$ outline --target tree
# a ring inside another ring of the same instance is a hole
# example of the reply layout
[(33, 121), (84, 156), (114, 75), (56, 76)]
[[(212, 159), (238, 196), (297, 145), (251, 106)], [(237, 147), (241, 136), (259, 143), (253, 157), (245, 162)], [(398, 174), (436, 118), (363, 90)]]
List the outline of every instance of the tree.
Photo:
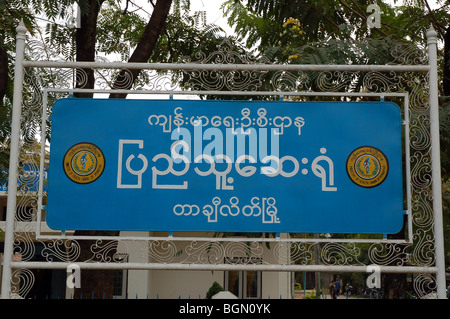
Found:
[[(171, 6), (171, 0), (163, 1), (159, 0), (156, 4), (150, 20), (145, 29), (133, 53), (127, 62), (146, 62), (149, 60), (164, 26)], [(114, 83), (113, 88), (117, 87), (117, 83), (122, 83), (125, 76), (124, 71), (122, 71)], [(130, 71), (131, 79), (130, 83), (134, 82), (139, 72), (139, 70), (134, 69)], [(119, 98), (124, 98), (126, 94), (111, 94), (110, 97)], [(130, 85), (124, 88), (129, 88), (132, 86)]]
[[(127, 62), (160, 62), (177, 61), (181, 56), (194, 54), (200, 45), (205, 49), (213, 49), (221, 40), (220, 29), (214, 26), (199, 27), (197, 17), (189, 15), (189, 1), (174, 1), (175, 11), (170, 15), (172, 0), (149, 1), (148, 5), (138, 10), (147, 14), (136, 14), (136, 7), (132, 7), (133, 2), (128, 0), (120, 2), (111, 0), (66, 0), (62, 1), (48, 0), (27, 0), (15, 1), (12, 5), (8, 0), (0, 5), (2, 15), (0, 33), (0, 96), (7, 106), (0, 109), (2, 113), (0, 132), (4, 141), (9, 138), (10, 116), (14, 59), (15, 27), (22, 18), (33, 37), (35, 31), (54, 50), (69, 60), (93, 62), (98, 58), (98, 54), (118, 54)], [(75, 297), (112, 298), (112, 271), (84, 271), (82, 278), (82, 290), (76, 291)], [(96, 256), (94, 250), (99, 247), (107, 249), (107, 253), (103, 254), (102, 258), (116, 260), (117, 243), (113, 241), (96, 242), (92, 241), (80, 241), (81, 252), (79, 261), (95, 260)], [(131, 70), (127, 76), (131, 74), (132, 79), (126, 87), (120, 85), (126, 71), (119, 71), (112, 80), (112, 88), (131, 88), (134, 81), (148, 81), (144, 74), (139, 80), (140, 70)], [(76, 87), (94, 89), (94, 71), (90, 69), (77, 70)], [(59, 21), (68, 19), (76, 2), (81, 12), (80, 27), (75, 29)], [(44, 36), (36, 26), (36, 21), (43, 19), (48, 22)], [(118, 232), (76, 232), (81, 235), (118, 235)], [(7, 149), (0, 153), (3, 167), (7, 167), (8, 156)], [(75, 97), (92, 97), (91, 93), (78, 93)], [(111, 94), (110, 98), (125, 98), (124, 94)], [(5, 51), (9, 62), (4, 59)], [(51, 77), (44, 79), (51, 82)], [(174, 82), (180, 79), (174, 77)]]
[[(427, 1), (417, 1), (420, 5), (395, 8), (380, 2), (383, 12), (383, 28), (368, 30), (365, 25), (368, 14), (364, 9), (370, 1), (359, 0), (349, 2), (341, 0), (328, 1), (286, 0), (278, 1), (256, 0), (241, 1), (229, 0), (225, 7), (231, 24), (235, 26), (239, 39), (245, 40), (249, 48), (254, 48), (257, 43), (259, 51), (272, 58), (273, 62), (286, 63), (362, 63), (383, 62), (384, 53), (388, 51), (388, 42), (379, 42), (387, 36), (402, 39), (407, 38), (416, 43), (423, 43), (430, 21), (442, 36), (448, 21), (448, 5), (433, 11), (427, 9)], [(66, 26), (50, 23), (47, 28), (46, 41), (65, 54), (69, 60), (84, 61), (95, 61), (98, 53), (109, 54), (115, 53), (120, 55), (123, 61), (134, 62), (177, 62), (180, 56), (193, 54), (199, 46), (208, 52), (222, 39), (216, 35), (218, 30), (213, 27), (197, 29), (192, 18), (181, 14), (176, 10), (170, 15), (171, 0), (154, 0), (147, 8), (149, 19), (136, 14), (131, 8), (132, 1), (94, 0), (23, 0), (17, 1), (5, 0), (0, 3), (0, 24), (7, 27), (0, 28), (0, 100), (10, 108), (13, 75), (12, 71), (15, 31), (18, 19), (23, 18), (30, 32), (34, 32), (37, 13), (52, 21), (68, 18), (68, 10), (76, 2), (81, 10), (81, 24), (79, 29), (71, 29)], [(112, 88), (130, 88), (133, 82), (146, 80), (140, 69), (129, 73), (117, 72)], [(78, 70), (77, 87), (94, 88), (94, 73), (92, 69)], [(372, 43), (363, 54), (355, 54), (350, 49), (359, 39), (369, 39)], [(8, 136), (9, 108), (0, 109), (5, 115), (0, 123), (0, 130), (4, 137)], [(88, 281), (97, 287), (107, 288), (108, 279), (101, 285), (83, 275), (83, 286), (89, 291)], [(448, 128), (443, 121), (444, 149), (448, 149)], [(443, 163), (445, 179), (448, 187), (448, 157)], [(132, 81), (125, 87), (120, 85), (126, 75), (131, 75)], [(183, 6), (189, 10), (189, 1), (174, 1), (177, 7)], [(290, 17), (296, 18), (300, 24), (300, 29), (292, 29), (298, 22), (287, 23)], [(82, 250), (91, 255), (92, 241)], [(124, 98), (123, 94), (111, 94), (110, 98)], [(78, 97), (89, 97), (93, 94), (79, 93)], [(109, 257), (114, 258), (115, 249), (111, 249)], [(34, 10), (33, 14), (26, 10), (27, 6)], [(99, 290), (97, 297), (102, 297), (103, 290)], [(182, 83), (184, 78), (175, 78)], [(91, 256), (83, 256), (83, 261)], [(444, 93), (446, 80), (444, 74)], [(377, 48), (374, 55), (372, 48)]]
[[(98, 46), (97, 41), (98, 19), (102, 6), (105, 2), (111, 6), (115, 6), (115, 1), (95, 0), (81, 0), (77, 2), (81, 11), (80, 27), (75, 32), (66, 28), (60, 28), (57, 24), (50, 25), (51, 34), (49, 42), (56, 43), (60, 43), (62, 39), (74, 39), (75, 47), (75, 57), (76, 61), (86, 61), (91, 62), (95, 61)], [(140, 35), (138, 44), (128, 62), (147, 62), (164, 27), (172, 2), (171, 0), (159, 0), (153, 5), (153, 12), (146, 26)], [(112, 272), (102, 271), (93, 272), (87, 271), (83, 273), (82, 284), (82, 289), (76, 291), (75, 298), (92, 294), (93, 297), (101, 298), (104, 293), (108, 297), (112, 297)], [(33, 7), (39, 14), (39, 5), (43, 5), (45, 16), (52, 21), (56, 18), (65, 18), (66, 8), (73, 5), (75, 1), (64, 1), (55, 7), (55, 1), (49, 0), (43, 0), (37, 2), (29, 3), (25, 0), (21, 5), (36, 5)], [(94, 89), (94, 69), (77, 70), (77, 82), (76, 87), (81, 87), (89, 89)], [(80, 261), (88, 260), (92, 254), (91, 248), (96, 242), (88, 241), (80, 241), (81, 248)], [(118, 235), (118, 232), (84, 232), (82, 231), (77, 234), (94, 236), (97, 235)], [(114, 243), (105, 243), (112, 244), (113, 248), (108, 251), (111, 252), (103, 257), (107, 258), (113, 258), (115, 253)], [(78, 97), (93, 97), (89, 92), (75, 95)], [(133, 83), (138, 72), (133, 71)], [(72, 45), (69, 41), (61, 45), (67, 44)], [(53, 8), (57, 8), (60, 10), (55, 12)], [(116, 81), (120, 81), (120, 74)], [(117, 96), (111, 95), (114, 97), (125, 97), (123, 96)], [(66, 33), (66, 37), (60, 36)], [(123, 15), (127, 14), (125, 9)], [(82, 72), (86, 77), (80, 75)], [(116, 5), (115, 9), (120, 9)]]
[[(98, 16), (102, 5), (105, 0), (83, 0), (84, 6), (87, 10), (82, 10), (80, 27), (76, 32), (76, 61), (94, 61), (97, 43)], [(172, 0), (158, 0), (153, 6), (153, 11), (151, 16), (140, 37), (136, 47), (128, 62), (147, 62), (150, 57), (164, 26), (172, 4)], [(80, 85), (84, 88), (94, 89), (94, 72), (91, 68), (82, 70), (87, 76), (87, 80)], [(125, 71), (122, 71), (117, 78), (112, 88), (118, 88), (120, 83), (124, 81)], [(129, 72), (132, 78), (129, 82), (129, 88), (136, 78), (140, 70), (133, 69)], [(111, 94), (110, 97), (121, 98), (127, 97), (123, 94)], [(93, 95), (84, 93), (77, 96), (90, 97)], [(123, 14), (128, 13), (123, 10)], [(81, 87), (78, 82), (77, 87)], [(109, 4), (114, 6), (113, 2)]]
[(206, 299), (212, 299), (213, 296), (222, 291), (224, 291), (223, 287), (218, 283), (215, 280), (212, 285), (209, 289), (206, 294)]
[[(258, 0), (238, 1), (230, 0), (223, 4), (229, 23), (234, 26), (239, 39), (246, 42), (248, 47), (257, 47), (261, 53), (280, 63), (299, 64), (384, 64), (390, 61), (391, 43), (400, 41), (417, 46), (418, 53), (426, 44), (426, 34), (431, 24), (438, 33), (438, 38), (444, 41), (444, 49), (439, 51), (438, 61), (442, 76), (439, 89), (441, 96), (440, 102), (441, 128), (441, 154), (443, 185), (444, 217), (444, 232), (448, 235), (450, 219), (449, 203), (450, 164), (449, 149), (450, 133), (449, 129), (450, 99), (450, 3), (446, 1), (438, 8), (432, 10), (427, 0), (407, 2), (399, 6), (392, 6), (385, 1), (377, 1), (381, 9), (381, 28), (368, 28), (366, 24), (370, 13), (366, 12), (366, 7), (374, 2), (365, 0), (346, 1), (340, 0), (329, 1), (285, 0), (278, 1)], [(390, 276), (386, 281), (392, 286), (404, 287), (405, 278)], [(356, 92), (364, 89), (363, 83), (356, 77), (348, 88)], [(450, 242), (446, 236), (446, 252), (447, 264), (450, 264)], [(404, 231), (390, 237), (404, 238)], [(316, 90), (314, 82), (304, 90)], [(336, 78), (336, 84), (341, 80)]]

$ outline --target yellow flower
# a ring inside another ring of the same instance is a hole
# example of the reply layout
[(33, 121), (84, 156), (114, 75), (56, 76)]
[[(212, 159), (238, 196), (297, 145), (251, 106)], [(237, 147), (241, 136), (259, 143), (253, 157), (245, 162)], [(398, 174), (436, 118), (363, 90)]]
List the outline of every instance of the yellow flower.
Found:
[(299, 23), (298, 19), (295, 19), (291, 17), (283, 24), (283, 27), (286, 27), (290, 24), (299, 24)]

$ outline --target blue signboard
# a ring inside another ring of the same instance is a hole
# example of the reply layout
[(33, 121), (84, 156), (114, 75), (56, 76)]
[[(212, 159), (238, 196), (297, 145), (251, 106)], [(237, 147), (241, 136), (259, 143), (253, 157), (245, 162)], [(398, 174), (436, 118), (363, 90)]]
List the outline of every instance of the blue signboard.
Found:
[(399, 106), (389, 102), (313, 102), (178, 100), (69, 99), (58, 100), (53, 106), (47, 212), (47, 223), (51, 228), (61, 230), (205, 231), (222, 232), (274, 232), (375, 233), (386, 234), (399, 232), (403, 224), (401, 122)]

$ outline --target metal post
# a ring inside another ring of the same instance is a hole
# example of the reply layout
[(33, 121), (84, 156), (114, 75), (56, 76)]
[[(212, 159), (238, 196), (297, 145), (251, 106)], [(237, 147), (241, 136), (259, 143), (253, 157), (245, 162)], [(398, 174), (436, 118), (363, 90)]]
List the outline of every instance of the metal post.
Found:
[(17, 33), (16, 38), (16, 54), (15, 65), (13, 102), (10, 151), (10, 157), (8, 181), (8, 192), (7, 205), (6, 226), (4, 244), (4, 254), (2, 280), (2, 286), (1, 293), (2, 299), (10, 299), (11, 277), (11, 265), (13, 252), (14, 232), (14, 222), (15, 218), (18, 172), (18, 162), (19, 152), (21, 112), (22, 100), (23, 78), (23, 67), (22, 63), (24, 56), (26, 34), (26, 30), (22, 20), (16, 29)]
[[(315, 272), (315, 283), (316, 295), (316, 299), (320, 299), (322, 298), (321, 293), (321, 273), (319, 272)], [(315, 264), (318, 265), (320, 264), (319, 251), (320, 253), (320, 245), (321, 244), (318, 243), (314, 244), (314, 250)], [(315, 233), (314, 236), (315, 239), (319, 238), (319, 234)]]
[(434, 219), (435, 247), (435, 251), (436, 267), (439, 269), (436, 275), (437, 289), (437, 294), (439, 299), (446, 299), (445, 274), (445, 260), (443, 230), (442, 203), (441, 166), (440, 158), (439, 123), (439, 112), (438, 89), (437, 60), (437, 33), (431, 25), (427, 33), (428, 56), (430, 68), (429, 75), (429, 86), (430, 122), (431, 144), (432, 180), (433, 209)]

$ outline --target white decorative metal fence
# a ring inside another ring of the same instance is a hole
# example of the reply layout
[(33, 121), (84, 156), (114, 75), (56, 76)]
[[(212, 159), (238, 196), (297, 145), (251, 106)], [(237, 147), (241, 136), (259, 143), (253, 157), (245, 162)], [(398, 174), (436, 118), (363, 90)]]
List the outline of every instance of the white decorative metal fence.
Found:
[[(26, 51), (26, 30), (21, 24), (17, 30), (17, 42), (8, 187), (8, 195), (3, 264), (2, 297), (25, 296), (37, 280), (31, 269), (66, 269), (75, 262), (81, 269), (176, 270), (228, 270), (284, 272), (310, 271), (315, 272), (370, 272), (372, 264), (377, 266), (381, 273), (412, 274), (415, 293), (420, 297), (436, 292), (438, 298), (445, 298), (445, 275), (440, 171), (436, 33), (431, 28), (428, 33), (428, 50), (419, 51), (404, 43), (392, 44), (388, 63), (381, 65), (335, 65), (273, 64), (267, 59), (253, 60), (244, 52), (232, 52), (226, 42), (215, 52), (208, 55), (199, 52), (194, 61), (188, 60), (177, 63), (139, 63), (73, 62), (42, 59), (40, 48), (30, 42)], [(190, 233), (141, 233), (82, 235), (72, 232), (53, 232), (46, 224), (45, 216), (47, 147), (47, 137), (51, 135), (51, 115), (53, 102), (60, 98), (79, 93), (175, 96), (204, 96), (226, 98), (321, 100), (367, 100), (382, 99), (396, 102), (401, 107), (404, 126), (405, 205), (406, 217), (404, 236), (336, 236), (332, 234), (293, 234), (263, 235), (256, 237)], [(141, 70), (141, 75), (148, 84), (128, 89), (127, 83), (130, 70)], [(128, 249), (137, 245), (146, 262), (127, 262)], [(123, 88), (112, 86), (112, 79), (121, 71), (125, 72)], [(86, 89), (87, 70), (93, 71), (95, 78), (95, 89)], [(229, 262), (229, 257), (241, 257), (252, 256), (238, 263)], [(38, 174), (26, 174), (25, 165), (33, 167)], [(87, 255), (82, 253), (85, 242), (90, 244)], [(355, 91), (355, 83), (359, 83), (359, 90)], [(261, 258), (269, 252), (271, 258)]]

